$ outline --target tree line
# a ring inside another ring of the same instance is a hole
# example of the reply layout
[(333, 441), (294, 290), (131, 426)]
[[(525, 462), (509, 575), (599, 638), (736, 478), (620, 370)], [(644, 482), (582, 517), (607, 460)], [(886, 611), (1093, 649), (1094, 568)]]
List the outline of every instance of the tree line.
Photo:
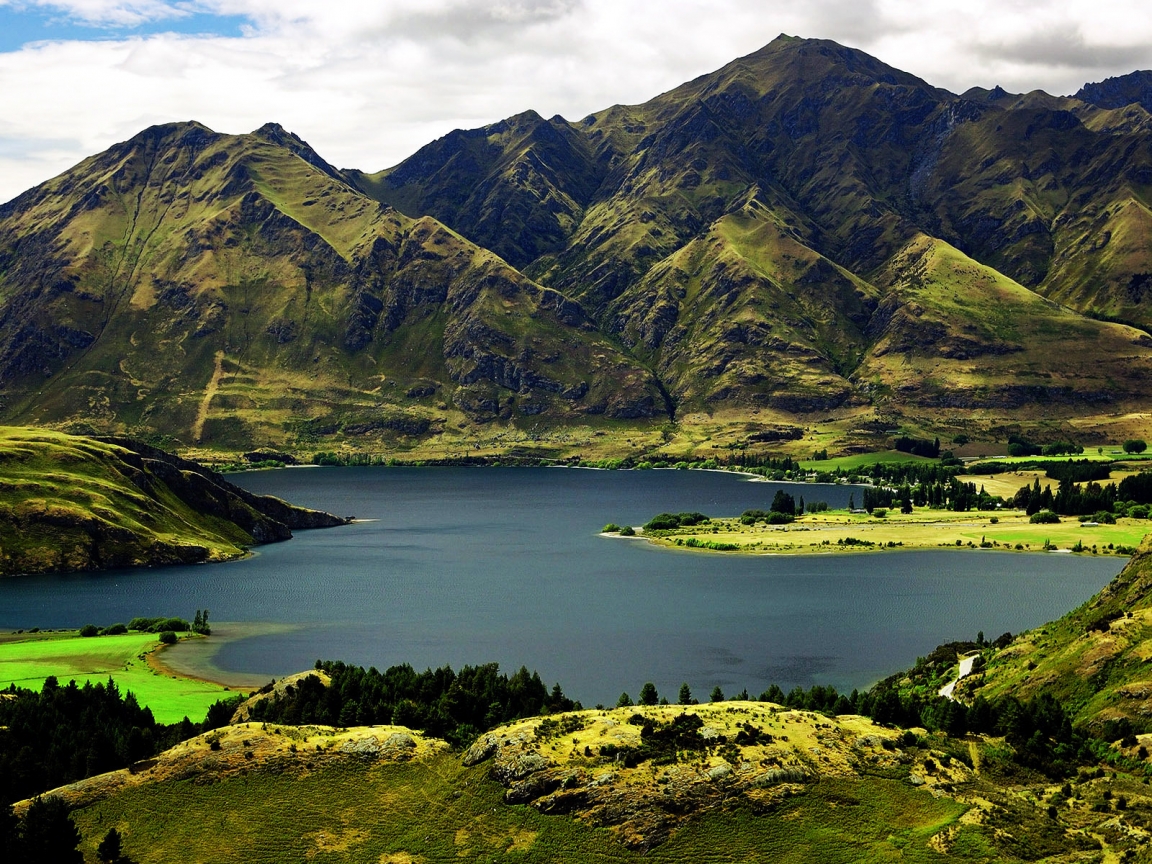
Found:
[(317, 661), (316, 669), (329, 675), (331, 683), (325, 687), (318, 676), (309, 676), (253, 706), (249, 719), (291, 725), (316, 724), (338, 726), (396, 724), (416, 729), (458, 745), (467, 744), (479, 734), (503, 722), (546, 714), (580, 709), (580, 704), (566, 697), (558, 683), (548, 690), (537, 672), (530, 673), (524, 666), (511, 675), (501, 673), (496, 663), (464, 667), (457, 673), (447, 666), (418, 673), (409, 663), (392, 667), (383, 672), (331, 661)]
[(203, 722), (194, 723), (186, 717), (178, 724), (157, 724), (150, 709), (140, 705), (131, 691), (123, 695), (114, 681), (78, 686), (74, 680), (62, 686), (55, 677), (47, 678), (40, 692), (9, 686), (0, 699), (0, 749), (0, 803), (24, 799), (38, 793), (150, 758), (179, 742), (208, 729), (226, 725), (232, 714), (233, 703), (219, 702), (211, 708)]

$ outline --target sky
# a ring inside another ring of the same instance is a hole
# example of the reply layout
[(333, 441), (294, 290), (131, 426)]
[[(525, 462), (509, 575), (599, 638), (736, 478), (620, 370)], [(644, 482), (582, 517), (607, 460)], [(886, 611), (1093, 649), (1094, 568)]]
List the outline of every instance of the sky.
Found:
[(1073, 94), (1083, 83), (1152, 67), (1152, 19), (1148, 0), (0, 0), (0, 202), (12, 197), (152, 124), (195, 119), (220, 132), (243, 133), (274, 120), (305, 139), (332, 164), (372, 171), (389, 167), (450, 130), (480, 126), (529, 109), (574, 120), (611, 105), (637, 103), (764, 46), (779, 34), (837, 40), (957, 93), (974, 86)]

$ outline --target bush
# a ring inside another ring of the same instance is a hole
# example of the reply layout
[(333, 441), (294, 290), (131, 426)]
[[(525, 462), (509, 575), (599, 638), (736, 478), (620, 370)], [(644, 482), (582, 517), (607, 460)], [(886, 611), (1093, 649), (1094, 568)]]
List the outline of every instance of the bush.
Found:
[(120, 622), (102, 630), (102, 635), (122, 635), (127, 633), (128, 631), (127, 627)]
[(1114, 514), (1109, 511), (1098, 511), (1092, 518), (1097, 522), (1101, 524), (1116, 524), (1116, 520)]
[(619, 533), (622, 536), (628, 537), (635, 536), (636, 533), (633, 527), (625, 525), (621, 528)]
[(1147, 443), (1142, 439), (1128, 439), (1123, 444), (1123, 450), (1129, 454), (1139, 454), (1145, 452), (1147, 448)]
[(175, 632), (169, 630), (167, 631), (161, 632), (159, 638), (162, 643), (168, 645), (174, 644), (179, 640)]
[(795, 521), (795, 517), (790, 514), (777, 511), (770, 511), (765, 521), (771, 525), (788, 524)]
[(709, 517), (697, 512), (686, 512), (677, 514), (667, 513), (661, 513), (651, 519), (644, 527), (646, 531), (659, 530), (669, 530), (681, 527), (690, 527), (709, 522)]
[(874, 508), (871, 513), (872, 516), (876, 518), (885, 518), (887, 514), (887, 510), (884, 508)]
[(1056, 524), (1060, 522), (1059, 516), (1054, 512), (1047, 510), (1042, 510), (1030, 516), (1030, 524)]
[(79, 632), (81, 637), (94, 637), (100, 634), (99, 628), (92, 624), (87, 624), (82, 627)]
[(1131, 518), (1144, 519), (1148, 519), (1150, 510), (1147, 505), (1135, 505), (1127, 509), (1127, 516)]
[(620, 526), (614, 523), (607, 523), (602, 529), (602, 533), (619, 533), (621, 529), (620, 530)]

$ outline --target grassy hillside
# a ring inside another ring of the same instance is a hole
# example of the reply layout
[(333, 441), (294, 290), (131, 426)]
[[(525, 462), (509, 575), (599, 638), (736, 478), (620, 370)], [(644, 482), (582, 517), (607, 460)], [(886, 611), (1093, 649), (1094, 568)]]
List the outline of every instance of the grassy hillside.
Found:
[(1022, 698), (1044, 691), (1057, 697), (1078, 722), (1098, 729), (1107, 721), (1125, 719), (1138, 731), (1152, 731), (1152, 677), (1147, 666), (1152, 655), (1152, 539), (1148, 540), (1116, 579), (1084, 605), (1056, 621), (1017, 637), (1007, 648), (987, 651), (985, 670), (962, 683), (961, 693), (992, 698), (1010, 693)]
[(544, 424), (588, 418), (633, 421), (666, 414), (663, 399), (650, 373), (596, 331), (577, 303), (538, 285), (429, 217), (410, 219), (356, 192), (303, 143), (274, 125), (240, 136), (219, 135), (194, 123), (153, 127), (0, 208), (0, 392), (5, 416), (36, 424), (67, 424), (108, 433), (146, 432), (177, 444), (247, 449), (256, 444), (307, 445), (345, 435), (394, 447), (457, 427), (517, 417)]
[(200, 467), (146, 446), (126, 441), (118, 443), (28, 428), (0, 427), (0, 575), (223, 560), (240, 556), (252, 544), (289, 539), (292, 528), (319, 527), (341, 524), (343, 519), (294, 507), (276, 499), (252, 495)]

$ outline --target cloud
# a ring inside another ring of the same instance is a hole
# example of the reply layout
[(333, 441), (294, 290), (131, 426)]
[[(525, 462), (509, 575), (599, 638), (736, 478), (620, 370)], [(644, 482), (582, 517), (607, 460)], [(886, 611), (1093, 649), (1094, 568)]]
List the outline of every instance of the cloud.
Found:
[(186, 17), (192, 13), (193, 3), (174, 4), (158, 0), (0, 0), (0, 6), (8, 6), (18, 10), (32, 9), (56, 14), (63, 18), (95, 26), (106, 26), (131, 27), (150, 22)]
[(73, 20), (111, 27), (178, 27), (190, 16), (210, 34), (212, 20), (247, 20), (243, 37), (172, 33), (31, 44), (0, 56), (0, 200), (4, 200), (153, 123), (194, 118), (221, 132), (247, 132), (273, 119), (302, 136), (335, 165), (375, 170), (394, 164), (431, 140), (457, 128), (482, 125), (528, 109), (577, 119), (613, 104), (640, 102), (761, 47), (780, 33), (836, 39), (953, 91), (998, 84), (1015, 91), (1043, 88), (1059, 94), (1151, 62), (1152, 20), (1138, 0), (934, 0), (537, 0), (115, 0), (0, 0), (0, 8), (47, 10)]

